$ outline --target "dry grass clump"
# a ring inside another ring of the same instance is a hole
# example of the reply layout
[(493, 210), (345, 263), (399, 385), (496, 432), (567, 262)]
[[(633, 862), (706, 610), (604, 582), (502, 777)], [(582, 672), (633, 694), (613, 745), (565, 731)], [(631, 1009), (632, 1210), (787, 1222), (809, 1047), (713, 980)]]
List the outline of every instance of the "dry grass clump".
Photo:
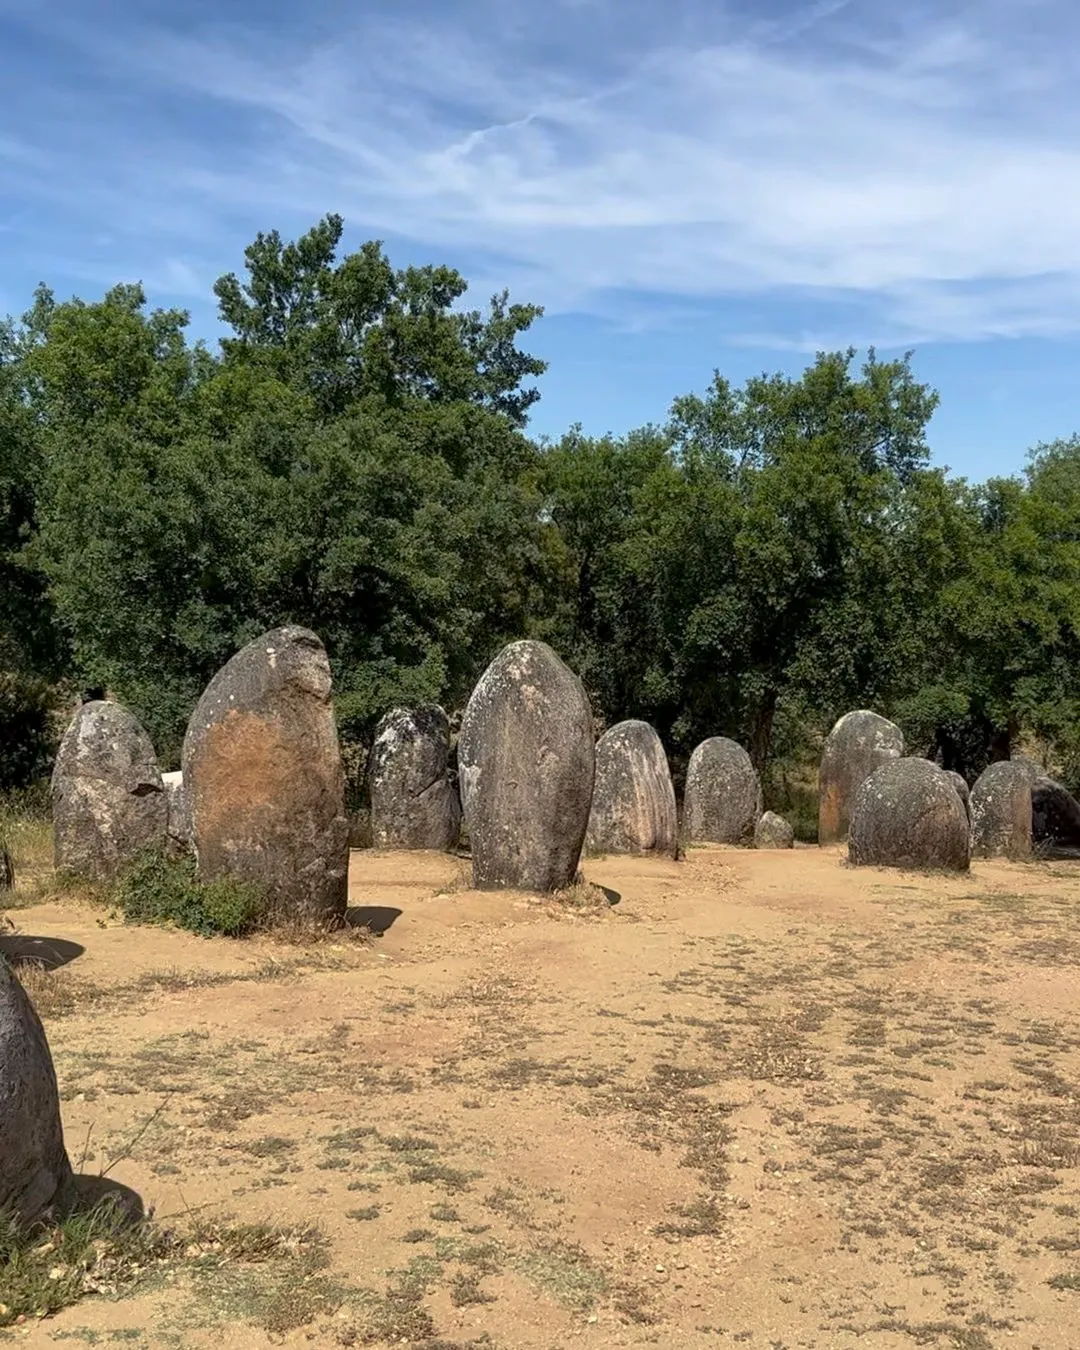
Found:
[(0, 1216), (0, 1328), (51, 1315), (91, 1294), (116, 1297), (146, 1283), (172, 1279), (182, 1272), (200, 1284), (212, 1282), (240, 1314), (275, 1333), (305, 1324), (341, 1301), (328, 1282), (311, 1278), (327, 1264), (324, 1238), (312, 1227), (291, 1228), (265, 1224), (198, 1223), (187, 1229), (169, 1229), (148, 1218), (135, 1220), (109, 1199), (91, 1209), (78, 1211), (56, 1223), (26, 1227), (10, 1216)]
[(586, 881), (579, 876), (571, 885), (561, 890), (556, 891), (544, 902), (555, 910), (582, 917), (599, 918), (610, 912), (611, 904), (608, 895), (602, 888)]

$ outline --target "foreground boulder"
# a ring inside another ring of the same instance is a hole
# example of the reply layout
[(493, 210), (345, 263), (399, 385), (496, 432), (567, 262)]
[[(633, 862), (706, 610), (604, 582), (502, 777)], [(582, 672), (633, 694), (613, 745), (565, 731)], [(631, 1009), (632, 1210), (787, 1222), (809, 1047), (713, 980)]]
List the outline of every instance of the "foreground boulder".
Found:
[(82, 704), (61, 740), (52, 775), (52, 799), (55, 868), (97, 880), (108, 880), (142, 852), (164, 850), (167, 824), (167, 806), (162, 779), (152, 743), (133, 713), (118, 703), (100, 700)]
[(446, 712), (436, 705), (411, 710), (395, 709), (382, 718), (377, 729), (368, 768), (371, 803), (372, 845), (381, 849), (452, 850), (459, 843), (461, 812), (457, 791), (448, 776), (450, 733)]
[(771, 811), (767, 811), (761, 817), (754, 829), (754, 846), (758, 849), (790, 849), (794, 847), (794, 831), (792, 826), (785, 818)]
[(44, 1030), (26, 993), (6, 962), (0, 957), (0, 1213), (10, 1214), (24, 1224), (31, 1224), (67, 1207), (74, 1194), (73, 1176), (63, 1141), (56, 1077)]
[(1032, 788), (1035, 777), (1034, 767), (1025, 761), (1001, 760), (990, 764), (971, 789), (969, 804), (973, 854), (982, 857), (1002, 856), (1015, 859), (1028, 859), (1032, 852)]
[(170, 854), (177, 855), (188, 852), (191, 847), (191, 825), (182, 771), (173, 771), (162, 775), (167, 805), (167, 844)]
[(702, 742), (693, 752), (688, 767), (684, 798), (684, 828), (688, 841), (741, 845), (752, 845), (756, 825), (762, 811), (762, 795), (758, 776), (745, 749), (729, 738), (715, 737)]
[(854, 799), (849, 835), (849, 861), (854, 865), (900, 867), (905, 869), (967, 871), (970, 860), (970, 832), (967, 814), (953, 783), (939, 766), (920, 758), (897, 758), (885, 763), (862, 783)]
[(228, 876), (252, 883), (266, 891), (273, 914), (280, 918), (320, 922), (340, 920), (346, 908), (349, 826), (345, 810), (343, 769), (331, 699), (331, 673), (326, 651), (316, 634), (292, 625), (269, 632), (241, 649), (210, 682), (190, 720), (183, 748), (182, 772), (199, 875), (206, 881)]
[(595, 761), (593, 724), (588, 700), (580, 681), (544, 642), (521, 640), (507, 646), (491, 664), (475, 688), (463, 716), (458, 745), (459, 781), (471, 849), (474, 886), (486, 889), (511, 888), (547, 893), (568, 886), (575, 876), (586, 831), (593, 792)]
[(1080, 805), (1062, 784), (1041, 774), (1033, 782), (1031, 792), (1032, 814), (1032, 835), (1034, 845), (1044, 850), (1062, 849), (1071, 850), (1080, 848)]
[(596, 773), (585, 847), (592, 853), (631, 854), (659, 853), (675, 857), (678, 845), (676, 800), (666, 753), (655, 729), (643, 721), (628, 720), (611, 727), (596, 744)]
[(854, 799), (862, 783), (881, 765), (904, 755), (903, 734), (895, 724), (869, 710), (856, 710), (839, 719), (825, 740), (819, 774), (819, 844), (824, 845), (844, 841), (848, 836)]

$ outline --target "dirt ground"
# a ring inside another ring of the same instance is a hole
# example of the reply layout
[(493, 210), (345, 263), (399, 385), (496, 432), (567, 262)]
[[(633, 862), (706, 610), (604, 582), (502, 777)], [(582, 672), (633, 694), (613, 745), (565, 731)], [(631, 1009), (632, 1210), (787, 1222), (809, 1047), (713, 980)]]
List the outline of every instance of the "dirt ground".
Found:
[(839, 850), (693, 850), (684, 863), (614, 858), (585, 863), (586, 876), (607, 898), (579, 909), (514, 895), (470, 893), (463, 861), (437, 855), (354, 853), (351, 902), (380, 936), (301, 949), (129, 927), (75, 904), (17, 909), (18, 950), (64, 963), (32, 981), (53, 1047), (72, 1162), (132, 1187), (166, 1224), (229, 1215), (241, 1223), (317, 1224), (326, 1238), (317, 1262), (298, 1236), (295, 1261), (259, 1268), (229, 1261), (153, 1276), (122, 1299), (90, 1298), (54, 1317), (7, 1333), (15, 1343), (189, 1347), (412, 1345), (438, 1350), (630, 1346), (998, 1350), (1076, 1350), (1080, 1334), (1080, 863), (975, 863), (969, 876), (944, 878), (847, 867)]

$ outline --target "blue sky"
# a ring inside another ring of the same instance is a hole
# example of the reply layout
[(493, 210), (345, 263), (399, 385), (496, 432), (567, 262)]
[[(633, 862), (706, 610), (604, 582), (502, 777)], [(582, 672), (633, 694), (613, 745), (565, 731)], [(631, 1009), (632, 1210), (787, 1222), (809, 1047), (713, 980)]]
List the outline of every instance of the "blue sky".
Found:
[(447, 261), (464, 271), (476, 302), (503, 288), (547, 308), (528, 345), (551, 362), (533, 429), (555, 435), (575, 420), (596, 433), (662, 420), (673, 395), (705, 387), (715, 366), (736, 380), (764, 370), (799, 370), (817, 349), (874, 343), (883, 354), (913, 347), (917, 372), (943, 393), (931, 433), (937, 460), (972, 478), (1019, 469), (1030, 444), (1080, 430), (1080, 8), (1069, 0), (945, 0), (897, 5), (894, 0), (739, 0), (441, 0), (229, 0), (0, 0), (0, 312), (23, 310), (37, 281), (90, 299), (116, 280), (143, 280), (154, 302), (188, 307), (196, 334), (216, 334), (211, 286), (260, 228), (296, 235), (329, 210), (346, 217), (349, 244), (381, 237), (395, 263)]

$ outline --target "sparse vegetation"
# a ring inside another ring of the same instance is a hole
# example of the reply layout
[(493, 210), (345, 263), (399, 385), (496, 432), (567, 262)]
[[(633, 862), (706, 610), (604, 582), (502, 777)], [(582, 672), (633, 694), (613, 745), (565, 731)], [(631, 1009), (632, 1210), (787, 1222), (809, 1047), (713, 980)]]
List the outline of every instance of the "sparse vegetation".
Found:
[(242, 1315), (270, 1331), (283, 1331), (304, 1324), (330, 1304), (325, 1286), (313, 1287), (309, 1276), (326, 1264), (325, 1244), (314, 1228), (279, 1228), (266, 1224), (195, 1223), (186, 1229), (167, 1228), (151, 1219), (133, 1220), (116, 1204), (107, 1200), (90, 1210), (76, 1213), (56, 1223), (25, 1229), (9, 1217), (0, 1218), (0, 1328), (53, 1314), (89, 1295), (117, 1296), (145, 1284), (158, 1286), (182, 1271), (203, 1285), (216, 1301), (230, 1303), (237, 1298)]
[[(1010, 864), (982, 865), (977, 880), (864, 877), (808, 852), (789, 891), (775, 884), (788, 860), (703, 852), (676, 880), (619, 882), (635, 924), (560, 925), (570, 911), (549, 902), (515, 905), (478, 950), (475, 923), (447, 924), (444, 907), (424, 901), (416, 916), (418, 951), (434, 936), (435, 959), (389, 963), (347, 943), (320, 943), (247, 965), (250, 948), (200, 946), (189, 969), (136, 971), (95, 961), (51, 971), (20, 966), (47, 1019), (66, 1018), (53, 1044), (70, 1148), (78, 1170), (155, 1177), (155, 1192), (189, 1198), (192, 1174), (208, 1178), (209, 1211), (180, 1209), (144, 1231), (130, 1257), (99, 1233), (133, 1323), (150, 1326), (163, 1314), (179, 1340), (233, 1322), (331, 1345), (487, 1345), (527, 1339), (522, 1316), (551, 1336), (602, 1346), (636, 1330), (662, 1344), (694, 1334), (753, 1345), (768, 1324), (788, 1345), (834, 1333), (987, 1349), (1023, 1325), (1049, 1339), (1068, 1323), (1080, 1250), (1080, 1022), (1061, 984), (1057, 944), (1076, 939), (1072, 872), (1062, 863), (1040, 868), (1036, 885), (1022, 891)], [(759, 1309), (728, 1325), (714, 1313), (717, 1270), (754, 1280)], [(149, 926), (108, 936), (131, 953), (193, 948)], [(354, 858), (358, 879), (375, 890), (402, 874), (400, 858)], [(291, 1219), (280, 1231), (261, 1224), (273, 1199)], [(21, 1309), (42, 1298), (26, 1265)], [(910, 1287), (920, 1288), (919, 1315), (899, 1307)], [(307, 1216), (326, 1224), (326, 1237), (291, 1223)], [(753, 879), (763, 867), (771, 881), (760, 906)], [(55, 1300), (77, 1286), (75, 1256)], [(238, 969), (214, 971), (208, 959), (228, 953)], [(75, 1324), (62, 1318), (48, 1326), (66, 1340)]]
[(89, 1212), (77, 1214), (53, 1226), (26, 1229), (10, 1216), (0, 1216), (0, 1326), (9, 1326), (27, 1319), (46, 1316), (78, 1301), (87, 1294), (117, 1294), (150, 1277), (174, 1252), (174, 1243), (151, 1224), (131, 1222), (115, 1205), (103, 1205)]

